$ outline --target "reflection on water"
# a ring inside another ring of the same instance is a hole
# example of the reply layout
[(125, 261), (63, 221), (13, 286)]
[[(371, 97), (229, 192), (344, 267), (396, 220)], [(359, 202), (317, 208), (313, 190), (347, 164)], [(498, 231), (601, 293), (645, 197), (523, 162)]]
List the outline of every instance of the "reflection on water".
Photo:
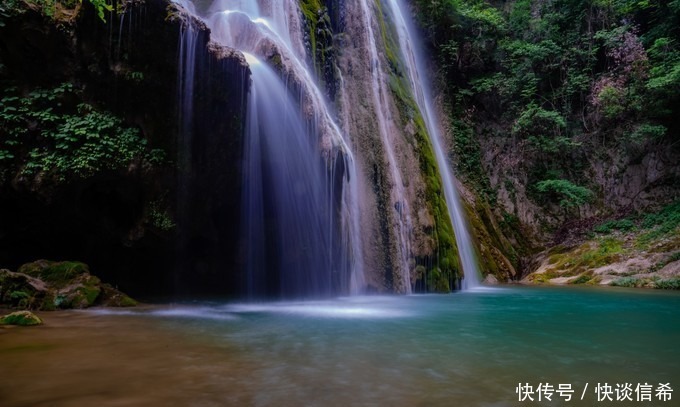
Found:
[[(517, 287), (444, 295), (345, 298), (333, 301), (239, 304), (162, 305), (132, 310), (102, 310), (43, 313), (47, 325), (35, 328), (0, 328), (0, 406), (84, 406), (367, 405), (457, 405), (466, 406), (517, 405), (515, 389), (518, 383), (571, 383), (579, 394), (587, 382), (592, 390), (596, 383), (668, 383), (679, 389), (680, 295), (655, 291), (537, 288)], [(597, 401), (594, 391), (588, 391), (582, 404), (573, 401), (564, 405), (591, 405)]]

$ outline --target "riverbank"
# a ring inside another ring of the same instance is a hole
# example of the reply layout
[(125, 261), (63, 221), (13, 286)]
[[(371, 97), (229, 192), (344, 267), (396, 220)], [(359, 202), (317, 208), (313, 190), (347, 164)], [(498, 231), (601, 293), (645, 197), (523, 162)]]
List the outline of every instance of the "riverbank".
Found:
[(522, 278), (523, 284), (551, 284), (555, 285), (572, 284), (607, 285), (636, 288), (680, 289), (680, 203), (675, 203), (657, 212), (599, 222), (585, 230), (576, 230), (567, 232), (564, 240), (534, 258), (535, 271)]

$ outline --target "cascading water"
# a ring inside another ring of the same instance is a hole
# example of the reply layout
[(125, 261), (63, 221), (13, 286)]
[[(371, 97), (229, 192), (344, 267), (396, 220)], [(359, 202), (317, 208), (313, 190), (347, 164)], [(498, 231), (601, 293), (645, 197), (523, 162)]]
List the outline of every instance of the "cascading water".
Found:
[[(180, 31), (178, 71), (178, 138), (177, 142), (178, 164), (177, 181), (178, 185), (177, 202), (177, 218), (180, 231), (184, 231), (188, 222), (189, 204), (192, 195), (190, 189), (191, 182), (192, 142), (194, 111), (193, 101), (196, 70), (196, 47), (198, 40), (198, 32), (192, 24), (182, 24)], [(178, 236), (178, 253), (182, 253), (178, 257), (174, 278), (175, 291), (179, 289), (180, 283), (180, 276), (186, 265), (186, 259), (183, 252), (189, 244), (186, 233), (180, 232)]]
[(412, 91), (416, 98), (416, 102), (425, 121), (442, 179), (449, 216), (452, 221), (457, 245), (464, 274), (462, 285), (463, 290), (479, 286), (480, 282), (479, 271), (474, 248), (460, 198), (455, 185), (455, 178), (453, 174), (441, 141), (441, 134), (432, 102), (432, 95), (426, 73), (425, 60), (422, 54), (420, 42), (412, 23), (407, 19), (409, 14), (402, 12), (403, 8), (400, 0), (388, 0), (397, 30), (401, 50), (407, 69)]
[[(316, 297), (337, 294), (356, 294), (364, 288), (357, 190), (352, 153), (340, 130), (334, 122), (323, 97), (307, 67), (299, 10), (296, 2), (266, 1), (216, 0), (204, 20), (211, 29), (212, 40), (243, 52), (251, 70), (251, 86), (245, 130), (242, 207), (243, 262), (247, 269), (246, 288), (251, 297)], [(180, 0), (185, 9), (191, 10), (194, 4)]]
[[(248, 109), (244, 180), (245, 187), (243, 211), (248, 249), (249, 292), (255, 296), (257, 288), (266, 286), (278, 277), (278, 286), (274, 289), (288, 295), (301, 296), (311, 293), (327, 296), (333, 293), (343, 276), (335, 274), (333, 258), (342, 258), (344, 253), (334, 253), (333, 240), (334, 235), (333, 202), (332, 190), (326, 193), (334, 180), (326, 178), (324, 164), (310, 139), (310, 133), (314, 133), (301, 118), (295, 102), (275, 72), (252, 56), (247, 55), (252, 77), (252, 85)], [(334, 172), (334, 160), (329, 160), (330, 172)], [(268, 271), (277, 269), (278, 273), (273, 274)]]
[(398, 207), (396, 223), (397, 229), (398, 247), (400, 264), (392, 265), (400, 268), (399, 272), (401, 276), (405, 293), (411, 293), (410, 263), (412, 256), (410, 246), (412, 223), (408, 201), (405, 197), (404, 184), (400, 170), (397, 165), (397, 160), (391, 138), (397, 134), (391, 123), (391, 115), (386, 102), (390, 97), (387, 82), (384, 77), (384, 72), (375, 38), (372, 23), (377, 20), (374, 15), (373, 8), (369, 5), (367, 0), (361, 0), (360, 4), (366, 30), (369, 57), (371, 62), (371, 76), (373, 101), (381, 140), (386, 151), (390, 173), (392, 179), (391, 192), (392, 196), (391, 200)]
[[(378, 44), (386, 41), (384, 5), (396, 27), (406, 75), (432, 144), (464, 273), (463, 289), (474, 287), (479, 280), (474, 250), (454, 178), (447, 160), (434, 110), (417, 37), (398, 0), (376, 3), (366, 0), (357, 0), (345, 5), (352, 18), (352, 28), (347, 34), (356, 36), (355, 51), (338, 72), (344, 132), (338, 127), (310, 66), (315, 57), (308, 55), (303, 17), (297, 1), (273, 1), (216, 0), (205, 12), (197, 11), (191, 0), (174, 0), (192, 15), (203, 20), (210, 29), (211, 41), (241, 51), (245, 56), (251, 72), (245, 129), (241, 200), (241, 260), (244, 270), (244, 290), (252, 297), (316, 297), (360, 292), (369, 284), (381, 290), (380, 271), (386, 271), (384, 287), (405, 293), (411, 293), (413, 281), (414, 260), (437, 252), (427, 234), (432, 225), (427, 209), (421, 209), (423, 193), (421, 180), (410, 175), (419, 170), (409, 128), (398, 120), (393, 79), (387, 71), (396, 68), (385, 63), (385, 51)], [(375, 269), (368, 284), (363, 271), (363, 256), (368, 253), (386, 259), (373, 263), (372, 257), (366, 259)], [(357, 171), (348, 134), (359, 144), (362, 172)], [(380, 242), (361, 242), (369, 219), (372, 223), (372, 237), (379, 236)], [(181, 52), (188, 59), (192, 45), (183, 40)], [(352, 73), (352, 62), (365, 69), (359, 76)], [(188, 75), (189, 63), (183, 60), (180, 75)], [(374, 191), (366, 188), (367, 176), (372, 177)], [(367, 126), (356, 124), (369, 118), (375, 122)], [(191, 92), (185, 79), (182, 92)], [(355, 84), (366, 84), (360, 91)], [(354, 82), (346, 83), (345, 74)]]

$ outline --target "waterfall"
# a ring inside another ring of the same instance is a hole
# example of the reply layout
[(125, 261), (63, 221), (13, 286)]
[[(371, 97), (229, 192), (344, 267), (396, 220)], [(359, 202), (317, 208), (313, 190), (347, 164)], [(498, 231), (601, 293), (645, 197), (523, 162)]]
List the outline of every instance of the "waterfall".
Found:
[(373, 10), (369, 5), (367, 0), (361, 0), (360, 5), (365, 27), (371, 68), (372, 96), (381, 141), (386, 151), (390, 174), (392, 178), (391, 193), (391, 201), (396, 206), (397, 246), (399, 254), (399, 264), (392, 265), (399, 268), (399, 273), (402, 279), (405, 293), (411, 293), (410, 261), (412, 257), (410, 245), (412, 224), (409, 206), (404, 189), (404, 183), (401, 172), (397, 165), (398, 161), (394, 149), (392, 139), (397, 133), (391, 126), (392, 119), (388, 108), (387, 101), (390, 97), (387, 82), (384, 77), (384, 72), (373, 29), (373, 23), (376, 19)]
[(456, 187), (456, 180), (453, 173), (444, 148), (440, 129), (432, 102), (433, 100), (430, 85), (427, 79), (425, 61), (423, 56), (421, 44), (411, 21), (407, 19), (408, 13), (402, 12), (403, 8), (400, 0), (387, 0), (391, 9), (398, 34), (400, 47), (407, 69), (411, 87), (418, 106), (425, 121), (442, 179), (449, 216), (452, 221), (457, 245), (462, 265), (464, 275), (462, 286), (463, 290), (477, 287), (480, 283), (480, 276), (474, 248), (465, 216), (465, 212)]
[(364, 288), (359, 212), (354, 161), (349, 143), (337, 125), (308, 65), (298, 4), (292, 1), (264, 1), (216, 0), (205, 13), (196, 12), (193, 3), (187, 0), (176, 0), (187, 10), (204, 21), (211, 30), (211, 41), (242, 51), (251, 70), (251, 83), (245, 127), (241, 229), (246, 274), (245, 289), (251, 298), (268, 297), (316, 297), (360, 293)]
[[(259, 287), (265, 287), (278, 278), (277, 290), (286, 295), (301, 296), (307, 295), (328, 296), (334, 293), (334, 267), (334, 256), (339, 258), (345, 253), (333, 253), (334, 230), (332, 185), (335, 163), (333, 159), (328, 162), (331, 175), (327, 180), (323, 161), (316, 151), (312, 139), (315, 129), (308, 127), (300, 115), (295, 101), (288, 92), (280, 78), (273, 70), (252, 56), (246, 55), (251, 71), (252, 85), (247, 116), (244, 182), (246, 189), (242, 212), (247, 229), (249, 293), (257, 296)], [(278, 276), (267, 271), (278, 268)]]
[(196, 50), (199, 34), (198, 30), (191, 24), (182, 24), (180, 30), (178, 72), (178, 120), (177, 159), (178, 164), (177, 179), (178, 190), (177, 195), (177, 219), (180, 229), (178, 236), (178, 260), (174, 276), (175, 290), (179, 290), (180, 282), (180, 276), (186, 266), (186, 255), (185, 251), (189, 241), (184, 231), (190, 220), (190, 212), (192, 165), (192, 148), (194, 109), (194, 91), (196, 76)]
[[(243, 292), (254, 298), (322, 297), (360, 293), (367, 289), (411, 293), (413, 285), (415, 262), (438, 254), (436, 222), (444, 217), (437, 206), (432, 214), (425, 191), (431, 186), (420, 175), (422, 160), (414, 135), (427, 131), (442, 181), (442, 188), (462, 265), (464, 290), (480, 283), (474, 248), (435, 112), (418, 37), (399, 0), (356, 0), (344, 4), (351, 24), (337, 45), (343, 46), (337, 67), (338, 104), (341, 128), (315, 76), (314, 55), (309, 55), (306, 20), (297, 0), (216, 0), (208, 7), (206, 1), (173, 0), (210, 29), (210, 40), (241, 52), (250, 68), (250, 83), (244, 127), (240, 212), (240, 263), (243, 268)], [(191, 117), (192, 56), (195, 46), (190, 28), (183, 28), (180, 52), (180, 122)], [(425, 128), (417, 134), (399, 106), (411, 92)], [(180, 149), (193, 136), (180, 125)], [(391, 40), (389, 23), (394, 25), (399, 44), (386, 48)], [(403, 67), (396, 60), (392, 50), (401, 50)], [(409, 83), (395, 84), (395, 77), (403, 74)]]

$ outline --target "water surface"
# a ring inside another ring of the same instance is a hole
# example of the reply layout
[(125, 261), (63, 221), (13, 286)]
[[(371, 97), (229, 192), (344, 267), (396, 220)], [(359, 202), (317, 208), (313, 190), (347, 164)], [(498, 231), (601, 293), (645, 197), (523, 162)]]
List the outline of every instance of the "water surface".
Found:
[[(676, 293), (625, 289), (512, 287), (454, 294), (392, 297), (355, 297), (330, 301), (244, 304), (192, 304), (153, 306), (137, 310), (99, 310), (45, 313), (46, 325), (38, 328), (0, 328), (0, 406), (156, 406), (292, 405), (489, 406), (517, 405), (516, 384), (571, 383), (577, 400), (588, 382), (584, 401), (541, 403), (535, 405), (596, 405), (596, 383), (669, 383), (676, 388), (680, 380), (680, 317), (680, 296)], [(674, 401), (654, 404), (673, 405)]]

